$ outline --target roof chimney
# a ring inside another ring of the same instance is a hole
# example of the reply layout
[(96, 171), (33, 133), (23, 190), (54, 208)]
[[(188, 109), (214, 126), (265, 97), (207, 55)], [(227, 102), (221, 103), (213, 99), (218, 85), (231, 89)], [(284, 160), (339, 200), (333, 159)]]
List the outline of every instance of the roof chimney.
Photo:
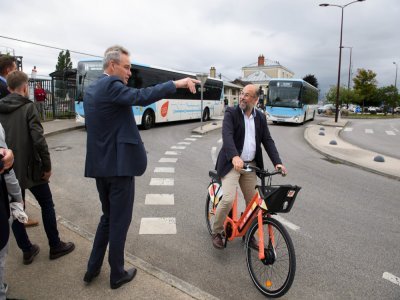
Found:
[(258, 60), (258, 66), (264, 66), (264, 57), (261, 53), (261, 55), (259, 55)]
[(216, 68), (215, 67), (211, 67), (210, 70), (210, 77), (212, 78), (216, 78)]

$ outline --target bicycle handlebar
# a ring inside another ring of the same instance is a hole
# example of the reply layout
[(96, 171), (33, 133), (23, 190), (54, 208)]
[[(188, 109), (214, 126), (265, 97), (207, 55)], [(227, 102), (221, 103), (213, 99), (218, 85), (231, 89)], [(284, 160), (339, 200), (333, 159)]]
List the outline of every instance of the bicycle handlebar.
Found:
[(269, 172), (266, 170), (259, 168), (255, 166), (250, 166), (252, 165), (248, 164), (245, 163), (243, 168), (242, 170), (246, 172), (249, 172), (254, 171), (258, 174), (268, 177), (269, 176), (277, 175), (278, 174), (282, 174), (282, 169), (275, 170), (271, 172)]

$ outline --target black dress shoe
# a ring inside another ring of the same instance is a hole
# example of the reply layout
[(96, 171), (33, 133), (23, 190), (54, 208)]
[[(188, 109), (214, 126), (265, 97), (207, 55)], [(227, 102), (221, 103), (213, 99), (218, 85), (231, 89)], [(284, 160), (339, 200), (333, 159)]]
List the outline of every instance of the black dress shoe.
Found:
[(39, 253), (40, 249), (38, 245), (34, 244), (32, 244), (31, 248), (29, 251), (25, 252), (23, 252), (23, 264), (27, 265), (32, 263), (36, 255)]
[(94, 278), (96, 278), (100, 273), (100, 269), (98, 269), (98, 270), (93, 273), (92, 273), (88, 271), (86, 272), (84, 276), (83, 281), (88, 284), (92, 282)]
[(113, 283), (114, 282), (110, 282), (111, 289), (116, 289), (120, 287), (124, 284), (130, 282), (135, 276), (137, 272), (136, 268), (133, 268), (126, 271), (125, 270), (125, 275), (120, 279)]
[(50, 255), (49, 255), (51, 260), (56, 259), (70, 253), (71, 252), (75, 249), (75, 247), (74, 243), (70, 242), (66, 242), (60, 241), (59, 245), (55, 247), (51, 247), (50, 250)]

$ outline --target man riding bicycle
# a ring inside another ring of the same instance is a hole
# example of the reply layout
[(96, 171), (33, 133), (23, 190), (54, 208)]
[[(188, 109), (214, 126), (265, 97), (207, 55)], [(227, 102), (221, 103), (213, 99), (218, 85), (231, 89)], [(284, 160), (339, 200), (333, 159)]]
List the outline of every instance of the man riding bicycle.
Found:
[(276, 170), (281, 169), (283, 175), (287, 174), (287, 170), (282, 163), (268, 128), (266, 118), (262, 112), (255, 109), (259, 96), (259, 91), (255, 85), (250, 84), (244, 87), (240, 95), (239, 104), (236, 108), (228, 107), (225, 112), (222, 130), (223, 145), (219, 153), (216, 165), (216, 169), (219, 177), (221, 177), (224, 195), (218, 205), (212, 230), (212, 242), (214, 247), (218, 249), (224, 249), (223, 235), (224, 227), (224, 222), (228, 214), (231, 209), (235, 198), (237, 186), (239, 184), (244, 196), (247, 205), (252, 199), (257, 181), (255, 172), (241, 172), (245, 162), (263, 169), (263, 161), (261, 143), (263, 145)]

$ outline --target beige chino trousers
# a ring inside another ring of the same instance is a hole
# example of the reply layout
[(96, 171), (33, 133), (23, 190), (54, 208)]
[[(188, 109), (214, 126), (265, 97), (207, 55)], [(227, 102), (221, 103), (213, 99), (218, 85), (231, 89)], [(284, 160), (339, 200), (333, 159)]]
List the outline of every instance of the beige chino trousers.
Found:
[[(257, 178), (255, 172), (238, 172), (233, 168), (227, 175), (222, 178), (222, 184), (223, 196), (219, 203), (217, 207), (215, 219), (212, 230), (212, 234), (222, 233), (224, 230), (224, 222), (227, 216), (233, 205), (235, 198), (237, 189), (239, 186), (244, 196), (247, 206), (252, 199), (255, 193), (255, 187), (257, 183)], [(250, 165), (255, 166), (257, 165), (253, 162), (251, 162)]]

